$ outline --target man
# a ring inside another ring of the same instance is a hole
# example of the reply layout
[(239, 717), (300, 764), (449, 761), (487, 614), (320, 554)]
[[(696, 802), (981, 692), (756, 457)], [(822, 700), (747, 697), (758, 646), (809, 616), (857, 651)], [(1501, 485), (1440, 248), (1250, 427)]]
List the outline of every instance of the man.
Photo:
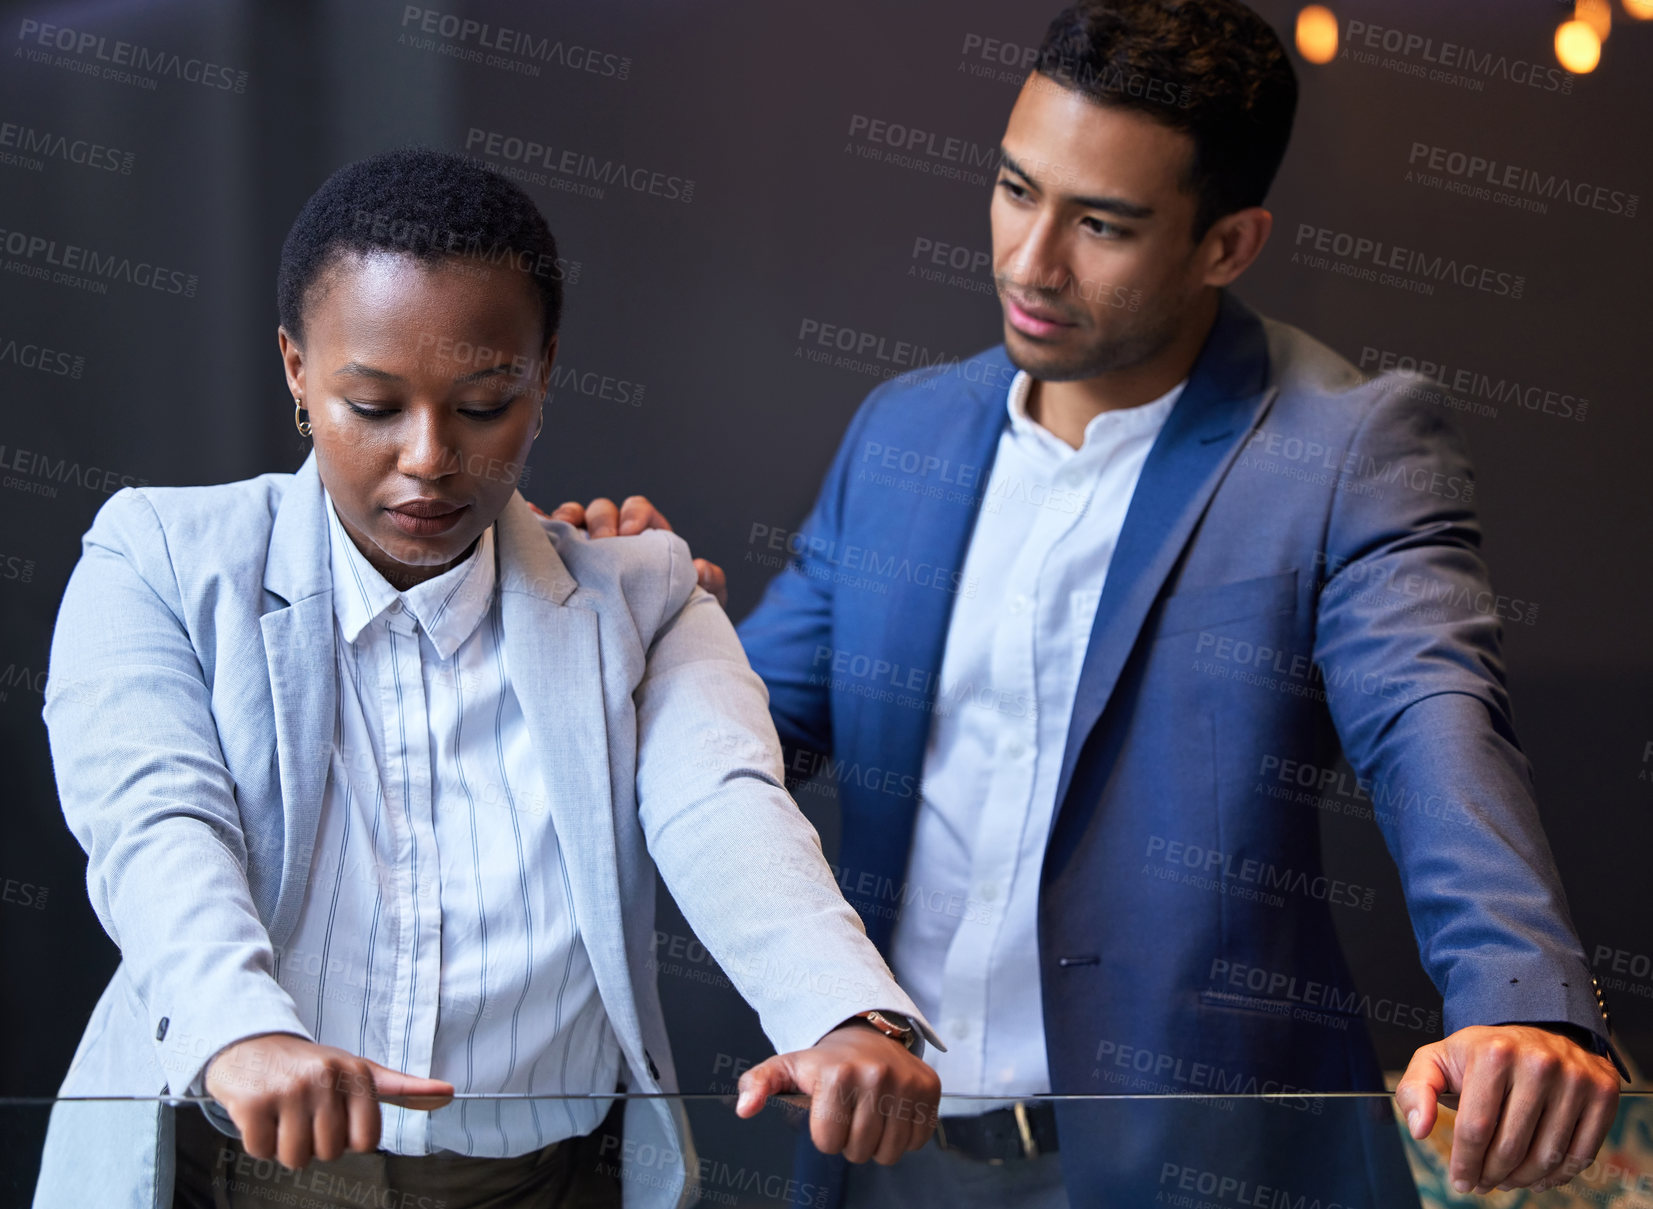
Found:
[[(1297, 89), (1287, 55), (1268, 25), (1234, 0), (1085, 0), (1056, 17), (1006, 125), (990, 216), (1005, 343), (962, 364), (912, 374), (874, 390), (854, 419), (812, 511), (788, 546), (795, 556), (739, 630), (783, 740), (840, 768), (841, 885), (950, 1050), (936, 1059), (945, 1092), (1014, 1098), (1043, 1093), (1381, 1090), (1366, 1024), (1354, 1011), (1332, 914), (1371, 899), (1320, 871), (1317, 809), (1265, 792), (1271, 768), (1334, 766), (1340, 747), (1376, 800), (1375, 815), (1400, 870), (1424, 965), (1444, 996), (1446, 1039), (1419, 1048), (1396, 1095), (1415, 1137), (1429, 1134), (1440, 1094), (1460, 1096), (1450, 1176), (1460, 1189), (1555, 1184), (1589, 1164), (1617, 1107), (1616, 1054), (1536, 815), (1529, 770), (1511, 730), (1495, 618), (1469, 605), (1486, 589), (1468, 460), (1440, 414), (1397, 378), (1364, 383), (1351, 365), (1301, 332), (1259, 317), (1226, 292), (1264, 248), (1273, 218), (1261, 205), (1288, 142)], [(1250, 1202), (1394, 1206), (1417, 1201), (1387, 1108), (1304, 1101), (1292, 1107), (1190, 1103), (1033, 1104), (944, 1117), (935, 1142), (901, 1168), (849, 1175), (850, 1202), (1145, 1206), (1206, 1186), (1249, 1190)], [(639, 497), (620, 514), (600, 500), (584, 516), (594, 536), (663, 522)], [(1439, 589), (1440, 616), (1416, 617), (1409, 576)]]

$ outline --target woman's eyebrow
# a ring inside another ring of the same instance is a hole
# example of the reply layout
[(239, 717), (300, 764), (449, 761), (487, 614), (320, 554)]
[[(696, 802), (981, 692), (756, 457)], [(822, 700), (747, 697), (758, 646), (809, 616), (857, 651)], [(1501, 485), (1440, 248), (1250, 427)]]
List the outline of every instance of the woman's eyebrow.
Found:
[(358, 362), (352, 361), (346, 363), (334, 371), (335, 376), (347, 376), (367, 378), (371, 380), (399, 382), (403, 380), (399, 376), (384, 370), (364, 365)]
[(466, 384), (500, 374), (515, 376), (518, 368), (513, 362), (505, 362), (494, 366), (472, 372), (454, 379), (456, 384)]
[[(347, 376), (364, 378), (375, 381), (398, 382), (404, 381), (400, 376), (385, 370), (365, 365), (351, 360), (334, 371), (335, 376)], [(473, 372), (454, 378), (455, 384), (466, 384), (501, 374), (515, 376), (518, 368), (509, 361)]]

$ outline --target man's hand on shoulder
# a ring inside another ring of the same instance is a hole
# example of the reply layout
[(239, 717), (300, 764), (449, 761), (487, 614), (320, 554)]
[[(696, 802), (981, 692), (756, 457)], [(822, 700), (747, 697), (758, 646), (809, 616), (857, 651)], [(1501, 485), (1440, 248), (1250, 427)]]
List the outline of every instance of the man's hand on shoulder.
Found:
[[(530, 502), (530, 508), (541, 517), (564, 522), (583, 531), (592, 539), (635, 535), (650, 529), (673, 530), (669, 521), (646, 497), (634, 495), (626, 498), (618, 507), (608, 498), (600, 497), (583, 506), (575, 501), (564, 502), (549, 515)], [(726, 576), (720, 566), (697, 557), (694, 561), (699, 585), (714, 596), (722, 607), (727, 607)]]
[(810, 1133), (815, 1146), (824, 1154), (843, 1153), (851, 1162), (893, 1164), (906, 1152), (924, 1147), (935, 1129), (941, 1084), (934, 1070), (896, 1041), (864, 1023), (852, 1022), (839, 1026), (808, 1049), (771, 1057), (742, 1075), (736, 1113), (745, 1119), (759, 1112), (769, 1096), (796, 1091), (810, 1096)]
[(1438, 1097), (1456, 1093), (1458, 1103), (1448, 1175), (1457, 1191), (1484, 1193), (1496, 1187), (1547, 1189), (1566, 1182), (1591, 1164), (1617, 1112), (1620, 1079), (1612, 1063), (1558, 1032), (1536, 1025), (1469, 1026), (1417, 1051), (1395, 1093), (1413, 1137), (1422, 1140), (1435, 1128)]

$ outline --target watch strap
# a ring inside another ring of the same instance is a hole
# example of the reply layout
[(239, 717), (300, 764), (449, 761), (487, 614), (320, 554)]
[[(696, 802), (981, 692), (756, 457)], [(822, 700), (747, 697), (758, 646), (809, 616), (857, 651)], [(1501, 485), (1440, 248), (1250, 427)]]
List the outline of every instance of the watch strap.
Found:
[(851, 1018), (863, 1021), (884, 1035), (901, 1044), (910, 1051), (914, 1050), (919, 1037), (918, 1031), (907, 1018), (899, 1013), (876, 1010), (868, 1010), (857, 1014)]

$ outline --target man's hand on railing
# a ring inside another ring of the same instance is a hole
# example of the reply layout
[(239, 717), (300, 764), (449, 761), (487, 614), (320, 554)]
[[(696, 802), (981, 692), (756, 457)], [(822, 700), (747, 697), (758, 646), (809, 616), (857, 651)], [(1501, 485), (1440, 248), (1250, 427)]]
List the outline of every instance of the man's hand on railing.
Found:
[(1615, 1117), (1619, 1098), (1619, 1078), (1611, 1062), (1553, 1031), (1532, 1025), (1469, 1026), (1417, 1051), (1395, 1093), (1414, 1139), (1425, 1139), (1435, 1127), (1438, 1097), (1457, 1092), (1458, 1103), (1448, 1175), (1457, 1191), (1483, 1194), (1496, 1187), (1547, 1189), (1567, 1181), (1590, 1165)]

